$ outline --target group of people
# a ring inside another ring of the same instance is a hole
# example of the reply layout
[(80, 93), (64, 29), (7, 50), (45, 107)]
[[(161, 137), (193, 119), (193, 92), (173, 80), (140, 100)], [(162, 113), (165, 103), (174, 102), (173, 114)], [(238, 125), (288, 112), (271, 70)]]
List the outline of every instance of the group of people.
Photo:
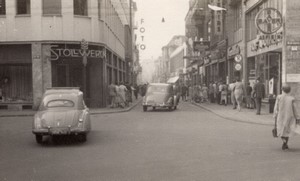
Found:
[(108, 90), (109, 98), (110, 108), (123, 108), (128, 107), (131, 102), (132, 104), (133, 96), (136, 98), (134, 99), (138, 99), (138, 95), (139, 93), (143, 96), (144, 93), (145, 95), (146, 89), (145, 84), (140, 86), (136, 85), (132, 86), (131, 84), (121, 82), (117, 84), (112, 83), (108, 86)]
[(257, 78), (256, 82), (253, 87), (249, 84), (245, 87), (243, 82), (238, 78), (228, 85), (223, 81), (215, 82), (211, 82), (207, 88), (204, 84), (200, 89), (200, 96), (202, 100), (201, 102), (207, 101), (208, 99), (210, 103), (215, 103), (227, 106), (228, 104), (232, 104), (234, 109), (241, 111), (243, 102), (245, 102), (246, 108), (251, 109), (257, 109), (256, 115), (259, 115), (261, 110), (261, 101), (265, 96), (265, 91), (264, 84), (260, 83), (260, 78)]

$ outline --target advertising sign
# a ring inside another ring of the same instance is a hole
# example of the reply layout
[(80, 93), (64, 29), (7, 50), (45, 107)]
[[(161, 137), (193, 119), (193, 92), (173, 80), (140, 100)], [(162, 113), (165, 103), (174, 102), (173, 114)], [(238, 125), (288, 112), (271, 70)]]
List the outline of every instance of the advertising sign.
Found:
[(278, 31), (282, 26), (283, 21), (281, 13), (276, 9), (274, 8), (265, 8), (258, 12), (255, 18), (255, 22), (256, 26), (259, 30), (260, 31), (265, 34), (272, 34)]
[(210, 42), (208, 41), (194, 41), (193, 43), (194, 51), (200, 52), (203, 51), (207, 50), (209, 48)]

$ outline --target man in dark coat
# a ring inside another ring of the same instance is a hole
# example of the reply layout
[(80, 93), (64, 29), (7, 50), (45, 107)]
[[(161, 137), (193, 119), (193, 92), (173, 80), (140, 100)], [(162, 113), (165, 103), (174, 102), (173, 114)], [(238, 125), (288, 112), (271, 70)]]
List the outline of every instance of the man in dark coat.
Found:
[(260, 78), (257, 78), (257, 83), (255, 84), (253, 90), (254, 88), (253, 92), (254, 96), (256, 99), (256, 107), (257, 111), (256, 114), (259, 115), (260, 115), (261, 108), (261, 104), (262, 100), (265, 96), (265, 87), (263, 83), (262, 84)]

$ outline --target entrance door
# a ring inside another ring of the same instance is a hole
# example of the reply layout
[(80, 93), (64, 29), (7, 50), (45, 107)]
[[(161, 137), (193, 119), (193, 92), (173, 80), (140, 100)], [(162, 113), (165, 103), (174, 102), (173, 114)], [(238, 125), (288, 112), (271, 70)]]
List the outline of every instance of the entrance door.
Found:
[(53, 80), (53, 85), (59, 87), (80, 87), (81, 91), (82, 89), (83, 84), (82, 73), (82, 66), (65, 64), (60, 64), (62, 65), (57, 64), (56, 67), (56, 77), (54, 82)]

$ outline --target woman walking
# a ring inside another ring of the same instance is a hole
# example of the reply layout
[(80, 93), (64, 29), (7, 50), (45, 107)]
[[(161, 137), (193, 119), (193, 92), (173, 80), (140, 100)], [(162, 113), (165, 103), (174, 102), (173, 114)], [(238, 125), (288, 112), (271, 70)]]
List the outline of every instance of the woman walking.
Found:
[(237, 107), (238, 111), (241, 111), (241, 105), (243, 100), (243, 96), (245, 91), (244, 86), (240, 79), (241, 78), (237, 78), (234, 88), (234, 93), (235, 99), (237, 103)]
[(296, 119), (298, 123), (299, 122), (299, 118), (297, 118), (297, 116), (295, 106), (295, 98), (290, 95), (291, 88), (288, 84), (284, 84), (282, 88), (283, 93), (282, 94), (277, 96), (275, 105), (274, 110), (274, 117), (277, 124), (276, 129), (277, 127), (277, 136), (281, 138), (283, 142), (282, 149), (283, 150), (289, 149), (288, 144), (289, 138), (293, 133), (293, 131), (296, 125)]

